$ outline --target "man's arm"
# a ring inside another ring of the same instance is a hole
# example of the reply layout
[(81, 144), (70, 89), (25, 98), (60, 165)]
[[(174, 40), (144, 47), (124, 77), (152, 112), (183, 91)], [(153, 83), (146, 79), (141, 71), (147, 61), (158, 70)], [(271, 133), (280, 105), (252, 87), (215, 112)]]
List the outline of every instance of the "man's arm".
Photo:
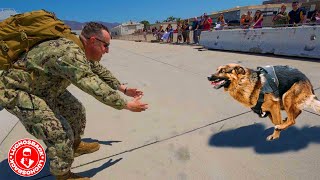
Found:
[(98, 62), (90, 62), (90, 64), (92, 72), (99, 76), (100, 79), (109, 85), (112, 89), (121, 91), (123, 93), (128, 96), (133, 97), (143, 95), (143, 92), (135, 88), (130, 88), (123, 84), (120, 84), (120, 81), (112, 75), (112, 74), (108, 69), (103, 66)]
[(121, 84), (119, 80), (115, 77), (113, 75), (110, 71), (99, 63), (100, 62), (94, 61), (96, 62), (90, 62), (91, 69), (94, 74), (98, 75), (100, 79), (109, 85), (112, 89), (117, 90), (118, 90)]
[(69, 50), (59, 57), (51, 58), (44, 66), (45, 70), (51, 73), (69, 80), (73, 84), (85, 92), (93, 96), (98, 100), (103, 103), (116, 109), (124, 109), (127, 103), (126, 100), (121, 97), (115, 90), (110, 87), (103, 81), (99, 77), (99, 76), (92, 72), (90, 67), (89, 62), (87, 62), (86, 58), (83, 52), (79, 51), (78, 47), (69, 44)]

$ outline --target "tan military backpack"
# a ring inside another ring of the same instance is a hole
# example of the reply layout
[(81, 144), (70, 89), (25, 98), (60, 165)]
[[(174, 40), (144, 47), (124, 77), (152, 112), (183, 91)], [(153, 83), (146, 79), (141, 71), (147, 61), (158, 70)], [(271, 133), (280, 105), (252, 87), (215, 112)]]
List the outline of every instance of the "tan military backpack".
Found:
[(73, 41), (83, 49), (83, 46), (80, 40), (75, 34), (71, 32), (71, 29), (60, 20), (56, 18), (55, 14), (43, 10), (39, 10), (15, 15), (8, 18), (1, 22), (0, 23), (0, 70), (6, 70), (12, 67), (13, 62), (15, 61), (20, 54), (27, 51), (35, 45), (43, 41), (51, 39), (55, 39), (61, 37), (67, 38)]

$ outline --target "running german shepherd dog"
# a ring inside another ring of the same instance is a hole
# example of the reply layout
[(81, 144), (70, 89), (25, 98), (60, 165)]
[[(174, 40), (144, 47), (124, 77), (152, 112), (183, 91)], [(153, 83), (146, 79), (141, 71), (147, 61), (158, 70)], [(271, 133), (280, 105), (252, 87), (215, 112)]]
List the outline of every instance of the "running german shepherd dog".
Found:
[[(275, 126), (273, 134), (269, 135), (266, 140), (270, 141), (280, 138), (280, 132), (295, 124), (295, 120), (300, 114), (304, 108), (311, 108), (320, 114), (320, 103), (314, 93), (313, 87), (308, 78), (301, 72), (297, 69), (286, 66), (272, 66), (276, 78), (278, 83), (277, 86), (276, 91), (266, 91), (262, 94), (265, 85), (269, 83), (265, 73), (261, 73), (262, 71), (250, 69), (237, 64), (230, 64), (221, 66), (217, 69), (216, 73), (211, 75), (208, 79), (214, 87), (216, 89), (223, 87), (233, 98), (242, 104), (247, 107), (254, 108), (259, 102), (258, 100), (262, 99), (260, 105), (261, 115), (267, 115)], [(283, 120), (282, 119), (280, 110), (285, 110), (288, 117)], [(262, 98), (259, 99), (260, 95)]]

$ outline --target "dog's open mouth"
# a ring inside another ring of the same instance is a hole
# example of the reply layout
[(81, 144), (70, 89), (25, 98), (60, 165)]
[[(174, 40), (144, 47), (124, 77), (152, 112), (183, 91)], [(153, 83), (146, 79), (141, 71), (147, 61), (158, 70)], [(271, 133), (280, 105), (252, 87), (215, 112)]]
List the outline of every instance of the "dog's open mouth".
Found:
[(226, 78), (219, 78), (211, 76), (212, 77), (208, 77), (208, 80), (211, 81), (211, 86), (212, 84), (215, 89), (220, 89), (222, 87), (228, 87), (230, 83), (230, 82), (231, 81)]
[(227, 81), (225, 80), (214, 80), (216, 81), (211, 81), (211, 86), (212, 84), (214, 88), (217, 89), (221, 88)]

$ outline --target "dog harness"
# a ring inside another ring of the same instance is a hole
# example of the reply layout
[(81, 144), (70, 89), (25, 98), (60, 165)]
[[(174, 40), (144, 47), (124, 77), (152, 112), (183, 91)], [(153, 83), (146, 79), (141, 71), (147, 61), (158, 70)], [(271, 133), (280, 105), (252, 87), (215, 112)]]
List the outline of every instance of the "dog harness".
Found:
[(264, 95), (267, 93), (272, 93), (276, 96), (274, 97), (279, 97), (279, 89), (278, 91), (279, 82), (273, 66), (267, 66), (263, 67), (257, 67), (257, 71), (258, 75), (262, 74), (266, 79), (266, 81), (261, 89), (260, 93), (259, 94), (258, 100), (255, 106), (251, 108), (255, 113), (259, 115), (260, 118), (264, 118), (268, 116), (269, 112), (263, 112), (261, 108), (264, 101)]

